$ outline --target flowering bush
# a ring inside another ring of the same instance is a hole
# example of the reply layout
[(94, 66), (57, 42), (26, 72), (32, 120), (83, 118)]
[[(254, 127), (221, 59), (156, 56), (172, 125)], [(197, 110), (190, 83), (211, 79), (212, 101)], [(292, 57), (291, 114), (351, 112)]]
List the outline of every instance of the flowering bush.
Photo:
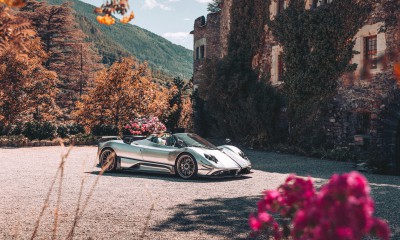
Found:
[(131, 121), (127, 124), (125, 125), (125, 129), (129, 131), (132, 135), (147, 135), (158, 132), (163, 131), (167, 130), (166, 129), (165, 125), (156, 117), (143, 117), (141, 118), (136, 118)]
[[(289, 176), (283, 185), (276, 190), (269, 190), (264, 192), (264, 196), (258, 203), (258, 210), (257, 214), (251, 214), (249, 218), (249, 223), (251, 228), (256, 234), (264, 231), (268, 234), (273, 234), (275, 239), (280, 239), (291, 236), (293, 239), (304, 240), (324, 239), (329, 240), (358, 240), (367, 235), (375, 235), (382, 239), (389, 239), (390, 231), (387, 223), (380, 219), (373, 217), (374, 207), (374, 203), (370, 195), (370, 189), (367, 181), (364, 176), (356, 172), (353, 172), (341, 175), (333, 175), (328, 183), (318, 193), (314, 187), (311, 178), (305, 179), (300, 178), (294, 175)], [(277, 215), (284, 219), (282, 226), (277, 222), (271, 214)]]

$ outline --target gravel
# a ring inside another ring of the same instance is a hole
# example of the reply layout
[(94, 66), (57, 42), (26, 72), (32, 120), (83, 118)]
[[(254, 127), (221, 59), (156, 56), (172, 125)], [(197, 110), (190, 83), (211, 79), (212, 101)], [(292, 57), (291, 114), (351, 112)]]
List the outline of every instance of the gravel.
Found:
[[(231, 179), (198, 179), (187, 181), (168, 175), (126, 172), (107, 174), (99, 177), (95, 159), (97, 147), (75, 147), (66, 161), (62, 186), (57, 237), (65, 240), (72, 226), (76, 211), (82, 178), (84, 182), (80, 207), (81, 209), (91, 191), (93, 184), (98, 181), (75, 230), (74, 239), (245, 239), (249, 232), (247, 221), (249, 213), (255, 211), (257, 201), (264, 190), (277, 188), (291, 172), (302, 176), (312, 176), (318, 185), (324, 184), (332, 174), (353, 171), (353, 164), (329, 161), (281, 154), (250, 150), (246, 151), (253, 164), (253, 174), (244, 177)], [(62, 147), (40, 147), (36, 148), (0, 149), (0, 239), (30, 239), (61, 159)], [(376, 215), (389, 221), (393, 234), (392, 239), (400, 239), (400, 177), (365, 174), (371, 185), (373, 198), (376, 202)], [(59, 180), (57, 180), (49, 201), (39, 225), (37, 239), (48, 239), (52, 238)]]

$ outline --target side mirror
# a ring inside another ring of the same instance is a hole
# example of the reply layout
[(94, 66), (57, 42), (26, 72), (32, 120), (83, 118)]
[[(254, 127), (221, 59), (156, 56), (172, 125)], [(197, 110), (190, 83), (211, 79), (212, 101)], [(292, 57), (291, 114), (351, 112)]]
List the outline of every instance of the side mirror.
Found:
[(226, 145), (227, 144), (231, 143), (231, 139), (227, 138), (225, 140)]

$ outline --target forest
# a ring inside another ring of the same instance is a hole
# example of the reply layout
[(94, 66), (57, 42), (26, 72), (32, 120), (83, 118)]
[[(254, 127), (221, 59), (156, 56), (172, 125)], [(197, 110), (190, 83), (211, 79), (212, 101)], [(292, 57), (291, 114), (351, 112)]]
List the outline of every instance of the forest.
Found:
[(21, 8), (13, 8), (3, 5), (0, 10), (0, 30), (1, 34), (0, 45), (0, 135), (22, 140), (28, 139), (50, 139), (80, 134), (90, 134), (95, 128), (98, 135), (111, 134), (123, 134), (123, 126), (136, 117), (159, 117), (170, 129), (190, 127), (192, 113), (190, 83), (180, 77), (172, 77), (159, 70), (152, 70), (148, 63), (140, 61), (130, 54), (123, 55), (108, 64), (104, 64), (104, 56), (100, 55), (101, 51), (82, 30), (70, 2), (59, 5), (51, 5), (45, 2), (29, 0)]

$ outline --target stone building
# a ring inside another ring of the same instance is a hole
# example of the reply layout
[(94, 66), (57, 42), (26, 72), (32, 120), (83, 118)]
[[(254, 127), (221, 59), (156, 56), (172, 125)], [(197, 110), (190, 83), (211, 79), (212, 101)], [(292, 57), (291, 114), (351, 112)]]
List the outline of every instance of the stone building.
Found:
[[(337, 147), (353, 147), (365, 149), (376, 149), (386, 154), (385, 158), (395, 173), (400, 174), (400, 102), (399, 85), (393, 75), (393, 63), (388, 62), (376, 61), (394, 50), (398, 51), (400, 39), (399, 26), (389, 28), (384, 32), (379, 31), (383, 23), (379, 15), (384, 10), (378, 5), (365, 26), (361, 28), (355, 37), (354, 50), (360, 53), (353, 56), (352, 62), (358, 66), (353, 76), (343, 76), (339, 81), (339, 89), (330, 110), (330, 116), (326, 121), (326, 131)], [(231, 9), (236, 0), (223, 0), (220, 5), (221, 11), (207, 15), (207, 19), (203, 16), (196, 19), (192, 33), (194, 37), (194, 65), (193, 80), (195, 85), (208, 76), (202, 69), (205, 58), (222, 58), (227, 54), (228, 46), (227, 40), (230, 32)], [(270, 84), (277, 87), (284, 83), (281, 78), (284, 67), (281, 57), (282, 48), (273, 39), (266, 30), (265, 35), (260, 41), (263, 46), (261, 51), (254, 55), (252, 63), (253, 69), (257, 68), (260, 75), (268, 73), (270, 77)], [(271, 20), (287, 6), (287, 0), (272, 0), (269, 11)], [(328, 4), (335, 0), (307, 0), (306, 8), (316, 8), (323, 4)], [(370, 68), (369, 77), (361, 73), (364, 67)], [(366, 62), (371, 64), (364, 66)]]

